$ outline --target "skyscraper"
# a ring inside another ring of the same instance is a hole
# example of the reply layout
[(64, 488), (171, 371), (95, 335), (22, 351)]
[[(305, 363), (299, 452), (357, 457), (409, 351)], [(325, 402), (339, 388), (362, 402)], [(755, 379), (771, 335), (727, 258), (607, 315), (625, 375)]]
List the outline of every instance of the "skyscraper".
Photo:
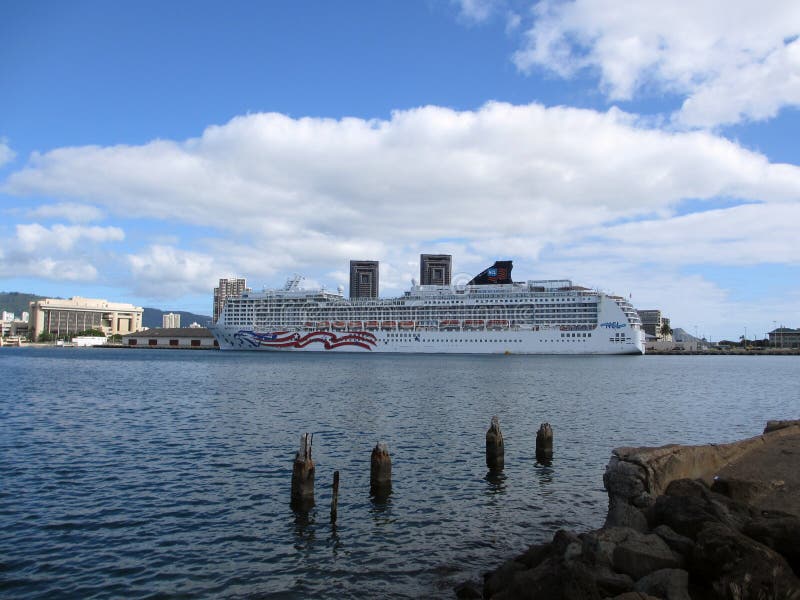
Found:
[(167, 313), (162, 315), (162, 328), (180, 328), (181, 315), (176, 313)]
[(246, 280), (243, 278), (228, 279), (220, 278), (218, 287), (214, 288), (213, 309), (213, 322), (216, 323), (220, 316), (224, 307), (226, 299), (233, 296), (237, 296), (248, 290), (246, 286)]
[(350, 298), (377, 298), (379, 294), (379, 261), (350, 261)]
[(452, 255), (447, 255), (421, 254), (420, 259), (420, 285), (451, 285), (451, 271)]

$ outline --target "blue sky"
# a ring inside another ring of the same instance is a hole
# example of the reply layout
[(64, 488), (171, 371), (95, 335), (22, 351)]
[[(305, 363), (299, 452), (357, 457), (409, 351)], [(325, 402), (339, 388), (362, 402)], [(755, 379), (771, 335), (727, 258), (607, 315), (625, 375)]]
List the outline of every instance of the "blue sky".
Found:
[(513, 259), (518, 279), (558, 277), (630, 296), (638, 308), (660, 308), (677, 325), (715, 339), (769, 331), (775, 323), (800, 328), (800, 251), (796, 232), (800, 208), (800, 5), (795, 2), (640, 2), (625, 8), (610, 0), (531, 2), (520, 0), (424, 0), (408, 2), (137, 2), (6, 2), (0, 9), (0, 290), (64, 296), (78, 295), (209, 314), (213, 284), (220, 276), (245, 276), (252, 287), (280, 285), (294, 271), (306, 275), (308, 285), (346, 286), (348, 259), (380, 259), (382, 295), (400, 294), (417, 272), (419, 252), (452, 252), (455, 272), (472, 275), (497, 259)]

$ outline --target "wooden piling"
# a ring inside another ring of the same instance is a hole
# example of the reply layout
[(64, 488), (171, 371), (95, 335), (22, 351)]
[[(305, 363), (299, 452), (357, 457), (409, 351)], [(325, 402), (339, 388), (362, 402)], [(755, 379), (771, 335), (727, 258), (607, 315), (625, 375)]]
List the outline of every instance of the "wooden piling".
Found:
[(370, 485), (371, 493), (376, 496), (387, 496), (391, 491), (391, 467), (391, 458), (388, 452), (388, 448), (386, 444), (382, 442), (378, 442), (371, 452)]
[(552, 428), (549, 423), (542, 423), (537, 433), (536, 440), (536, 459), (541, 463), (548, 463), (552, 460), (553, 454), (553, 433)]
[(331, 523), (334, 524), (336, 523), (338, 514), (338, 500), (339, 478), (339, 472), (338, 470), (334, 472), (333, 481), (333, 488), (331, 506)]
[(490, 426), (486, 433), (486, 463), (490, 471), (501, 471), (504, 467), (504, 442), (502, 433), (500, 429), (498, 416), (493, 416)]
[(304, 433), (301, 437), (300, 448), (296, 455), (293, 464), (291, 497), (293, 503), (299, 503), (304, 505), (313, 504), (314, 500), (314, 486), (315, 466), (312, 457), (312, 452), (313, 434)]

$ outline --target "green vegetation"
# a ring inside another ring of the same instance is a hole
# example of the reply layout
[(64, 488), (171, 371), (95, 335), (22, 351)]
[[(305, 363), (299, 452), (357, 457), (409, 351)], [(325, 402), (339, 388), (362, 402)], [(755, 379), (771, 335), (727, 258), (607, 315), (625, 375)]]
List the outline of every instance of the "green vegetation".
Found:
[(15, 292), (0, 292), (0, 311), (13, 312), (17, 318), (20, 318), (22, 313), (29, 311), (29, 303), (41, 299), (45, 297), (32, 294)]
[(89, 329), (71, 335), (71, 337), (106, 337), (106, 334), (102, 330), (96, 329)]
[(660, 335), (665, 339), (669, 337), (673, 332), (673, 330), (667, 322), (663, 322), (659, 330)]
[(39, 336), (37, 340), (40, 343), (44, 343), (51, 342), (55, 341), (56, 337), (52, 334), (46, 332), (42, 332)]

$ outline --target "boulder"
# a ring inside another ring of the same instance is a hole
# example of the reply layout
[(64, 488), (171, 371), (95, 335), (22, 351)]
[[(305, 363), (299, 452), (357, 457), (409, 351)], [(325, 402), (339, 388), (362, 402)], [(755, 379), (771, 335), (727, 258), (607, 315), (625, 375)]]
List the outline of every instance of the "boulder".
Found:
[(695, 543), (689, 538), (681, 535), (676, 532), (667, 525), (659, 525), (652, 531), (663, 539), (672, 551), (685, 557), (690, 557)]
[(501, 590), (506, 588), (512, 583), (515, 573), (526, 569), (526, 565), (513, 560), (509, 560), (504, 563), (496, 570), (486, 574), (484, 577), (483, 596), (487, 598), (491, 598)]
[(800, 578), (800, 518), (792, 515), (767, 513), (753, 520), (743, 528), (742, 533), (777, 552), (784, 557), (796, 575)]
[(459, 583), (454, 587), (454, 591), (457, 598), (462, 599), (479, 599), (483, 597), (481, 590), (479, 585), (470, 581)]
[(738, 530), (755, 517), (757, 513), (752, 507), (711, 491), (703, 482), (685, 479), (672, 482), (666, 489), (665, 495), (658, 497), (650, 513), (653, 526), (665, 524), (678, 533), (694, 540), (706, 522), (718, 522)]
[(643, 592), (665, 600), (691, 600), (689, 593), (689, 573), (681, 569), (662, 569), (645, 576), (636, 582), (634, 587), (635, 591)]
[(800, 582), (782, 556), (768, 547), (753, 540), (730, 527), (716, 522), (710, 522), (705, 525), (698, 535), (692, 561), (692, 577), (707, 582), (718, 598), (729, 600), (759, 600), (767, 598), (775, 600), (800, 600)]
[(646, 535), (632, 531), (630, 535), (623, 541), (617, 544), (613, 550), (612, 565), (615, 571), (630, 575), (635, 581), (648, 574), (661, 569), (677, 568), (681, 566), (681, 561), (658, 535), (652, 534)]
[(615, 596), (612, 600), (663, 600), (650, 595), (643, 592), (631, 591)]

